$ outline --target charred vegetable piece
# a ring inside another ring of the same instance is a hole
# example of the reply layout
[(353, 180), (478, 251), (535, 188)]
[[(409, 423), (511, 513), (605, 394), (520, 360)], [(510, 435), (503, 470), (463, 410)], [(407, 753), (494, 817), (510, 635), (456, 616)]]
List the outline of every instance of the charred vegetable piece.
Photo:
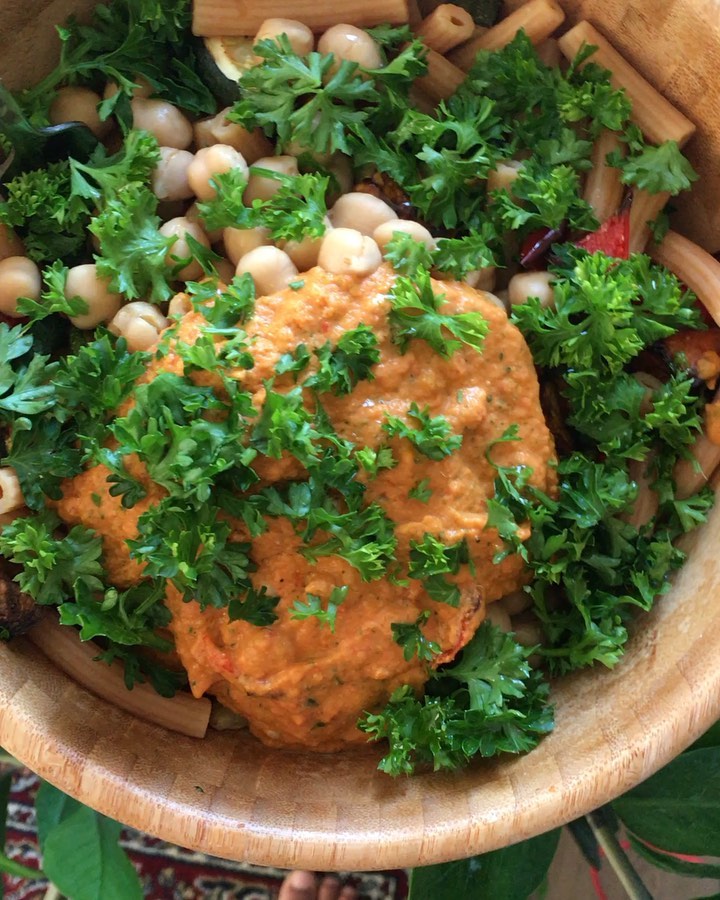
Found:
[(17, 636), (26, 632), (40, 620), (42, 610), (28, 594), (21, 592), (17, 584), (12, 580), (15, 573), (11, 565), (0, 557), (0, 637), (5, 639)]
[(557, 228), (544, 228), (538, 229), (528, 234), (522, 244), (520, 252), (520, 265), (524, 268), (538, 269), (545, 266), (548, 253), (552, 245), (561, 241), (566, 227), (563, 225)]

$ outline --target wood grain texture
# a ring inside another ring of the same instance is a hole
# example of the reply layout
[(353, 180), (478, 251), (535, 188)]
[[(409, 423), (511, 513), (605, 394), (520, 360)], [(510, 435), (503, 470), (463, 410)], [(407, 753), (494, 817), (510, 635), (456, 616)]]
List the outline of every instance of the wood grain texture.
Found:
[[(226, 858), (323, 870), (370, 869), (428, 864), (490, 850), (528, 837), (565, 822), (613, 798), (662, 766), (706, 729), (720, 715), (720, 555), (717, 551), (720, 505), (704, 530), (695, 536), (688, 565), (678, 574), (673, 590), (652, 613), (640, 617), (626, 658), (614, 671), (581, 672), (554, 685), (558, 728), (531, 755), (477, 765), (463, 772), (393, 780), (375, 771), (380, 752), (372, 748), (330, 756), (265, 749), (247, 734), (213, 732), (203, 741), (168, 732), (106, 703), (62, 673), (28, 640), (0, 644), (0, 744), (57, 786), (104, 813), (173, 842)], [(643, 50), (654, 57), (641, 69), (660, 88), (668, 82), (655, 57), (661, 30), (675, 26), (685, 52), (664, 61), (676, 75), (666, 92), (692, 119), (694, 105), (704, 116), (706, 93), (715, 89), (704, 66), (720, 52), (720, 28), (707, 19), (693, 36), (676, 23), (675, 10), (691, 6), (685, 2), (604, 3), (566, 3), (574, 11), (585, 5), (597, 26), (612, 38), (618, 28), (617, 47), (632, 56), (631, 28), (656, 29), (656, 40), (645, 39)], [(26, 2), (6, 2), (0, 66), (27, 76), (28, 65), (41, 57), (28, 51), (28, 36), (40, 30), (35, 46), (46, 47), (45, 33), (67, 8), (65, 3)], [(681, 102), (676, 95), (678, 85), (691, 77), (678, 60), (688, 58), (704, 88)], [(718, 7), (699, 0), (697, 11)], [(720, 124), (720, 103), (714, 121)]]

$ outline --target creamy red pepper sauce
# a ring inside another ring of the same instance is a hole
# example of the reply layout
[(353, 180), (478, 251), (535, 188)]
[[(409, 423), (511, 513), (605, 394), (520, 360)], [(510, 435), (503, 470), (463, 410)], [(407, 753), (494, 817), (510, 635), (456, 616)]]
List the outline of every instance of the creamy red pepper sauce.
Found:
[[(410, 542), (430, 533), (448, 544), (466, 539), (472, 563), (450, 579), (458, 584), (462, 596), (458, 608), (430, 599), (418, 579), (399, 585), (386, 578), (363, 583), (357, 570), (338, 556), (322, 557), (312, 564), (298, 552), (302, 543), (288, 520), (269, 518), (267, 532), (252, 539), (253, 583), (279, 596), (276, 622), (265, 627), (229, 619), (226, 610), (200, 608), (196, 602), (185, 602), (170, 584), (166, 593), (175, 645), (195, 695), (210, 693), (247, 718), (251, 731), (267, 744), (332, 750), (367, 739), (355, 726), (363, 711), (380, 709), (395, 688), (405, 683), (420, 689), (427, 677), (427, 663), (404, 659), (402, 647), (393, 639), (391, 623), (413, 623), (424, 609), (430, 613), (423, 633), (442, 648), (432, 665), (449, 661), (471, 637), (485, 615), (486, 605), (521, 586), (528, 578), (520, 557), (512, 554), (496, 565), (492, 558), (503, 545), (494, 529), (487, 529), (487, 499), (493, 496), (496, 472), (485, 454), (512, 424), (518, 426), (520, 440), (495, 444), (490, 453), (495, 464), (532, 467), (532, 483), (543, 491), (554, 491), (554, 444), (540, 408), (537, 377), (528, 347), (505, 313), (483, 293), (455, 282), (433, 282), (435, 292), (446, 296), (445, 313), (480, 311), (490, 325), (482, 353), (464, 345), (446, 360), (421, 340), (411, 341), (403, 354), (390, 339), (388, 294), (395, 274), (385, 265), (368, 278), (329, 274), (318, 267), (303, 275), (304, 286), (257, 299), (254, 317), (245, 326), (252, 341), (253, 369), (233, 372), (259, 408), (279, 357), (303, 343), (311, 350), (362, 324), (374, 329), (381, 354), (371, 380), (360, 381), (349, 396), (323, 395), (323, 404), (337, 433), (359, 446), (377, 447), (389, 441), (398, 465), (367, 480), (367, 501), (380, 503), (395, 524), (398, 562), (407, 567)], [(136, 535), (138, 518), (164, 491), (149, 481), (140, 462), (128, 460), (132, 473), (145, 480), (149, 495), (129, 510), (108, 493), (107, 470), (99, 465), (66, 482), (57, 510), (66, 523), (90, 526), (102, 536), (109, 579), (121, 587), (141, 579), (142, 567), (131, 559), (125, 541)], [(424, 456), (406, 439), (389, 437), (381, 427), (387, 413), (406, 419), (411, 403), (445, 417), (453, 432), (462, 436), (462, 447), (438, 462)], [(334, 586), (348, 586), (347, 598), (338, 609), (334, 632), (314, 618), (295, 620), (289, 609), (309, 593), (327, 597)], [(304, 477), (296, 459), (258, 457), (255, 466), (261, 486)], [(178, 339), (192, 344), (203, 330), (204, 316), (192, 311), (179, 324)], [(149, 365), (146, 379), (163, 370), (183, 372), (182, 359), (172, 351)], [(425, 503), (408, 495), (424, 479), (431, 493)], [(275, 390), (289, 389), (294, 383), (290, 374), (276, 377)], [(242, 523), (234, 523), (234, 539), (251, 541)], [(212, 382), (212, 374), (191, 377)]]

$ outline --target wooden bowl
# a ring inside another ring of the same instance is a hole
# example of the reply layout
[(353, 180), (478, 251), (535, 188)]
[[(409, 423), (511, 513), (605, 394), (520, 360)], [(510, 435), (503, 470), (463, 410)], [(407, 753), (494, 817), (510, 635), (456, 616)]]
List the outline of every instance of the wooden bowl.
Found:
[[(720, 715), (720, 604), (719, 504), (706, 527), (694, 537), (690, 558), (670, 593), (651, 614), (641, 617), (623, 663), (611, 672), (599, 669), (562, 680), (554, 688), (558, 727), (531, 755), (473, 766), (462, 772), (393, 780), (375, 771), (379, 753), (374, 748), (332, 756), (269, 750), (245, 734), (212, 732), (201, 742), (140, 721), (95, 697), (57, 670), (33, 645), (22, 639), (0, 646), (0, 745), (62, 789), (108, 815), (170, 841), (223, 857), (270, 865), (335, 870), (424, 865), (491, 850), (555, 827), (617, 796), (659, 768), (694, 739)], [(713, 146), (720, 122), (719, 82), (707, 81), (704, 91), (690, 91), (686, 85), (717, 77), (720, 23), (715, 2), (641, 0), (633, 3), (594, 0), (566, 4), (575, 15), (581, 7), (647, 75), (666, 87), (669, 97), (704, 126), (696, 148)], [(35, 61), (46, 58), (51, 26), (79, 4), (66, 0), (5, 2), (0, 61), (16, 82), (30, 79)], [(702, 195), (683, 211), (684, 222), (701, 222), (707, 207)], [(674, 68), (657, 48), (673, 46), (674, 59), (689, 59), (688, 68)], [(715, 108), (705, 99), (713, 88)]]

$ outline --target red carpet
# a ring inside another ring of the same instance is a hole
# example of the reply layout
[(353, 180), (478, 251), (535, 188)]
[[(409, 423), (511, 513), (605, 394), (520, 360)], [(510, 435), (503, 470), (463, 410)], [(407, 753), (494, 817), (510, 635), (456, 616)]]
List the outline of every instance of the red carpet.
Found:
[[(127, 828), (121, 839), (141, 877), (147, 900), (274, 900), (286, 871), (221, 860), (168, 844)], [(38, 779), (27, 770), (16, 775), (10, 802), (6, 852), (13, 858), (31, 867), (39, 866), (39, 854), (35, 832), (33, 797), (38, 785)], [(403, 870), (372, 873), (340, 873), (342, 877), (359, 888), (363, 900), (403, 900), (407, 894), (407, 877)], [(5, 877), (5, 900), (42, 900), (47, 890), (47, 882), (39, 880), (34, 882)]]

